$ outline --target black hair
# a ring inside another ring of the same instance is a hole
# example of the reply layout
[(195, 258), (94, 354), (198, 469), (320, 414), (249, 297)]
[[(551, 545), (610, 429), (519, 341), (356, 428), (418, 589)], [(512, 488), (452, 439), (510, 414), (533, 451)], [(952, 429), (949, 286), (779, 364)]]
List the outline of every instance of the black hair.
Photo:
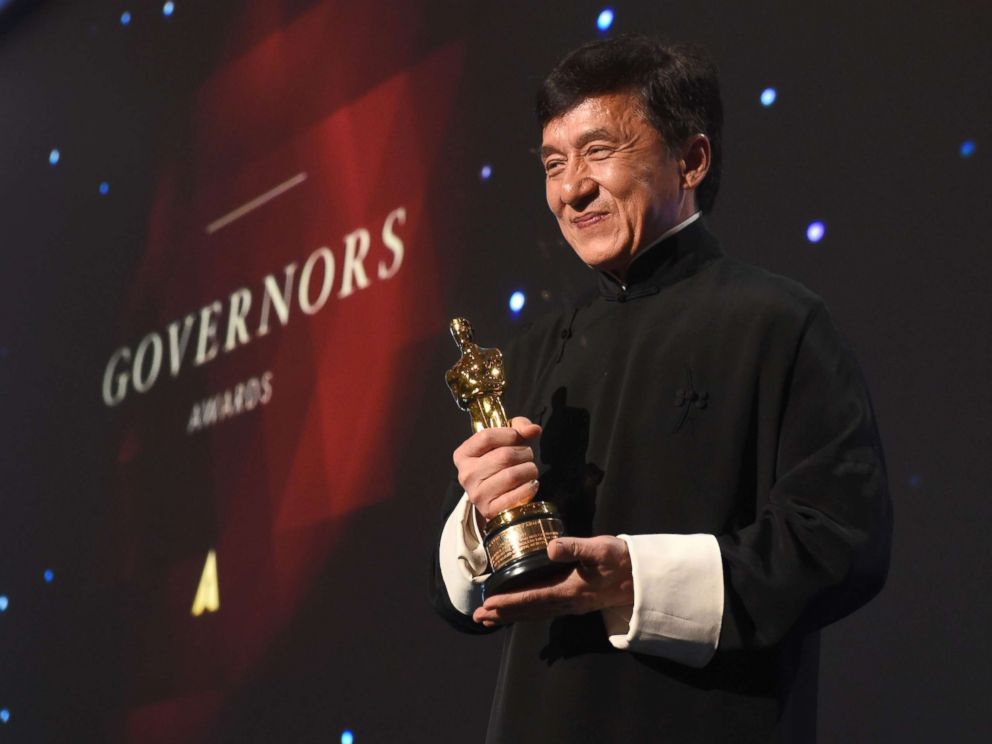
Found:
[(643, 105), (643, 114), (662, 136), (663, 141), (671, 152), (696, 133), (706, 134), (711, 144), (711, 164), (706, 176), (697, 188), (697, 204), (706, 213), (712, 208), (719, 187), (721, 166), (721, 135), (723, 113), (716, 65), (704, 49), (694, 45), (665, 45), (661, 41), (642, 35), (626, 34), (585, 44), (562, 58), (543, 82), (537, 94), (537, 117), (542, 128), (553, 119), (563, 115), (589, 97), (629, 90), (637, 94)]

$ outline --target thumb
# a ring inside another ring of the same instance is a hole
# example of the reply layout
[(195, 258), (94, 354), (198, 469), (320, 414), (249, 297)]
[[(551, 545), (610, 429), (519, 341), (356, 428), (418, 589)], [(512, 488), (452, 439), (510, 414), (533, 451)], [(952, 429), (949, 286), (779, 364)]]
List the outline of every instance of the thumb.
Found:
[(589, 540), (581, 538), (562, 537), (552, 540), (549, 544), (547, 550), (549, 558), (555, 562), (567, 563), (586, 560), (594, 557), (590, 551)]
[(511, 428), (515, 429), (521, 436), (528, 440), (534, 439), (539, 436), (542, 430), (540, 426), (532, 422), (526, 417), (519, 416), (511, 419), (510, 424)]

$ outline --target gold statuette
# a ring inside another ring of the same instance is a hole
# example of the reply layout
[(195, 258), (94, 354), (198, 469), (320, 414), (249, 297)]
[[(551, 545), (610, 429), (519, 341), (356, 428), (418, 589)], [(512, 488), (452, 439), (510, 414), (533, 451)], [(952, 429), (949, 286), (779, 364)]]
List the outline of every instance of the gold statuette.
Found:
[[(551, 562), (547, 555), (547, 547), (551, 540), (565, 535), (564, 525), (554, 505), (549, 502), (539, 501), (520, 504), (496, 515), (485, 524), (483, 542), (492, 572), (482, 588), (485, 596), (513, 589), (551, 575), (571, 569), (569, 564)], [(451, 333), (462, 354), (461, 358), (446, 374), (446, 381), (458, 406), (469, 413), (473, 431), (478, 432), (485, 428), (508, 427), (509, 423), (500, 398), (505, 386), (502, 353), (497, 349), (481, 348), (474, 342), (472, 325), (465, 318), (454, 318), (450, 324)]]

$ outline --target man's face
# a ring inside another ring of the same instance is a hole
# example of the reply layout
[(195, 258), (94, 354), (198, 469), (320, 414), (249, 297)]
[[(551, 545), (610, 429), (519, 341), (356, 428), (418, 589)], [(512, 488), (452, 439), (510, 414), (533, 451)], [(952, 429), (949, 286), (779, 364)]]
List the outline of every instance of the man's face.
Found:
[(587, 265), (623, 276), (634, 254), (696, 211), (692, 192), (682, 189), (682, 164), (668, 152), (660, 134), (643, 116), (639, 99), (632, 93), (618, 93), (587, 98), (565, 114), (548, 122), (544, 129), (541, 153), (546, 175), (546, 198), (566, 240)]

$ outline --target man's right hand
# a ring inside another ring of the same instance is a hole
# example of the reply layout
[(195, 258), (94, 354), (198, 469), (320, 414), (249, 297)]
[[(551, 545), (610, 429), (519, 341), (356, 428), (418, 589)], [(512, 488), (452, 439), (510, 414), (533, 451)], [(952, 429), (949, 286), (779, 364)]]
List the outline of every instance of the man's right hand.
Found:
[(511, 419), (509, 427), (484, 429), (472, 435), (455, 450), (453, 459), (458, 472), (458, 480), (483, 520), (489, 520), (499, 512), (530, 501), (535, 497), (538, 487), (537, 481), (538, 471), (530, 444), (541, 434), (541, 427), (521, 416)]

